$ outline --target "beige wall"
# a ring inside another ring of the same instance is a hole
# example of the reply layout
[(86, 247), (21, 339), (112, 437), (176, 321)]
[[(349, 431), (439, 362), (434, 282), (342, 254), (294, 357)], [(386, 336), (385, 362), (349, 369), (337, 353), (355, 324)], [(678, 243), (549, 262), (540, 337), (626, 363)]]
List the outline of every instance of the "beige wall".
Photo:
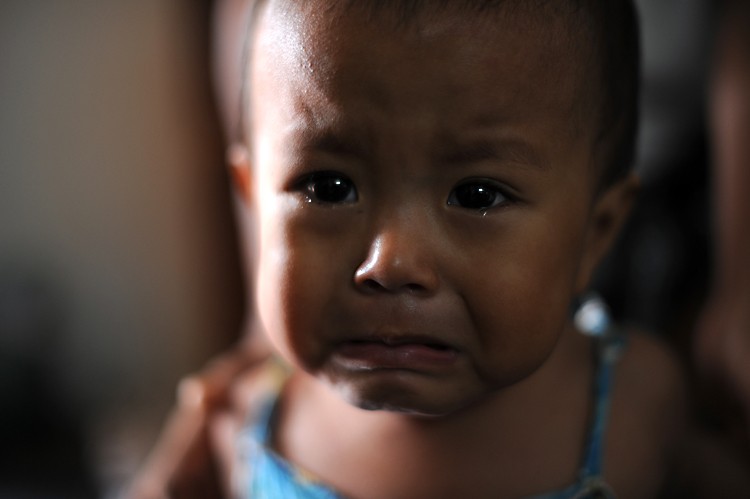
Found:
[(0, 349), (15, 356), (40, 355), (48, 359), (52, 375), (48, 382), (72, 401), (71, 411), (80, 412), (118, 404), (143, 404), (171, 397), (176, 376), (199, 365), (209, 352), (234, 334), (239, 320), (239, 285), (218, 130), (210, 103), (205, 46), (208, 9), (183, 0), (3, 0), (0, 5), (0, 285), (4, 290), (0, 318)]

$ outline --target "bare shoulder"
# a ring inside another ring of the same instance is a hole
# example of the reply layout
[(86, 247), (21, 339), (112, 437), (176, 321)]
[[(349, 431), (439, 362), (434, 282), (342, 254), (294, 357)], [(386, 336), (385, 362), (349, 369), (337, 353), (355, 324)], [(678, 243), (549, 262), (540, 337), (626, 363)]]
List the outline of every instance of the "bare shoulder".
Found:
[(627, 347), (618, 365), (614, 382), (610, 421), (607, 437), (606, 464), (607, 476), (621, 497), (653, 497), (664, 484), (664, 480), (670, 472), (671, 462), (687, 428), (687, 397), (686, 378), (677, 356), (665, 343), (649, 335), (634, 331), (629, 333)]
[(685, 402), (686, 390), (684, 369), (675, 352), (663, 341), (651, 335), (636, 331), (629, 331), (626, 348), (617, 368), (616, 393), (615, 398), (626, 398), (629, 405), (637, 404), (641, 410), (655, 410), (657, 414), (668, 415), (670, 409), (677, 409)]

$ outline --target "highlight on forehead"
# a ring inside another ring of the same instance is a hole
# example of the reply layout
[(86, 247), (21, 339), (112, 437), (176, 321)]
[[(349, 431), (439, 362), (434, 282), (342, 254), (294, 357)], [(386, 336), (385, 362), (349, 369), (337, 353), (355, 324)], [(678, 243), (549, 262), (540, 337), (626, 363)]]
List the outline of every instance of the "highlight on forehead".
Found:
[[(576, 102), (572, 103), (576, 116), (589, 115), (592, 107), (598, 107), (598, 101), (592, 106), (592, 93), (590, 87), (581, 92), (583, 84), (592, 80), (590, 73), (599, 69), (592, 47), (596, 46), (593, 24), (588, 17), (586, 9), (579, 9), (578, 0), (314, 0), (310, 1), (288, 0), (260, 0), (255, 3), (248, 25), (243, 76), (247, 80), (253, 42), (253, 32), (257, 32), (259, 23), (267, 16), (281, 16), (302, 21), (302, 26), (336, 30), (339, 22), (348, 17), (355, 16), (367, 23), (377, 25), (379, 29), (430, 31), (447, 22), (451, 24), (468, 24), (473, 29), (498, 29), (518, 31), (535, 31), (538, 43), (550, 47), (549, 54), (540, 54), (549, 58), (549, 78), (558, 79), (560, 70), (575, 76)], [(245, 113), (250, 103), (244, 95)], [(575, 120), (571, 125), (580, 126), (580, 120)], [(242, 90), (246, 93), (247, 85), (243, 83)], [(461, 40), (457, 38), (455, 43), (462, 44)], [(486, 47), (491, 53), (492, 47)]]
[[(329, 17), (328, 22), (353, 11), (363, 13), (373, 21), (390, 22), (393, 29), (410, 29), (444, 14), (455, 15), (456, 19), (490, 25), (500, 17), (512, 18), (516, 29), (540, 29), (554, 43), (567, 45), (569, 59), (563, 62), (575, 66), (581, 81), (571, 126), (587, 126), (592, 113), (598, 117), (595, 124), (597, 164), (601, 166), (601, 184), (607, 185), (622, 177), (631, 169), (635, 150), (638, 109), (640, 54), (638, 20), (632, 0), (321, 0), (248, 0), (251, 5), (243, 48), (241, 98), (242, 102), (240, 124), (244, 129), (249, 108), (247, 81), (254, 31), (268, 4), (287, 10), (292, 9), (313, 14), (316, 18)], [(240, 132), (247, 138), (246, 129)]]

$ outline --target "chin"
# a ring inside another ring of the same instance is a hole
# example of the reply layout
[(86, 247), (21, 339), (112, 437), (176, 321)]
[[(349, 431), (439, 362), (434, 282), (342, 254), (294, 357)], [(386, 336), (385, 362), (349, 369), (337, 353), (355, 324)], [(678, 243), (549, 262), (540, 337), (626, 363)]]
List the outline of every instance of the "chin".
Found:
[(422, 404), (411, 401), (404, 403), (396, 401), (384, 400), (355, 399), (347, 401), (354, 406), (367, 411), (380, 411), (417, 417), (430, 418), (436, 418), (448, 416), (459, 409), (456, 408), (449, 408), (427, 404)]
[(465, 394), (459, 397), (446, 393), (439, 389), (437, 394), (434, 390), (420, 390), (407, 384), (393, 383), (334, 383), (333, 388), (346, 402), (355, 407), (369, 411), (381, 411), (412, 416), (428, 418), (438, 418), (448, 416), (474, 404), (477, 398), (467, 398)]

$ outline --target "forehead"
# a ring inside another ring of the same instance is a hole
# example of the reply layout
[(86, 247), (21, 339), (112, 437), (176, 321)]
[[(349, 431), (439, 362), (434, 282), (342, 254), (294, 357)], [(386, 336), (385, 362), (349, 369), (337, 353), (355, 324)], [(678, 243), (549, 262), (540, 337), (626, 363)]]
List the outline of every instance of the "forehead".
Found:
[[(570, 16), (556, 15), (552, 11), (534, 12), (530, 9), (511, 8), (482, 12), (452, 8), (426, 9), (405, 21), (396, 10), (385, 8), (376, 10), (318, 1), (300, 3), (271, 0), (259, 21), (249, 67), (253, 107), (272, 101), (283, 105), (285, 110), (305, 119), (305, 126), (349, 115), (364, 117), (374, 109), (438, 121), (442, 127), (464, 127), (467, 123), (477, 124), (541, 119), (564, 126), (562, 130), (571, 134), (580, 134), (585, 106), (581, 106), (584, 75), (580, 41), (570, 34)], [(265, 113), (253, 113), (256, 119), (269, 119)], [(251, 130), (259, 124), (250, 122)]]

